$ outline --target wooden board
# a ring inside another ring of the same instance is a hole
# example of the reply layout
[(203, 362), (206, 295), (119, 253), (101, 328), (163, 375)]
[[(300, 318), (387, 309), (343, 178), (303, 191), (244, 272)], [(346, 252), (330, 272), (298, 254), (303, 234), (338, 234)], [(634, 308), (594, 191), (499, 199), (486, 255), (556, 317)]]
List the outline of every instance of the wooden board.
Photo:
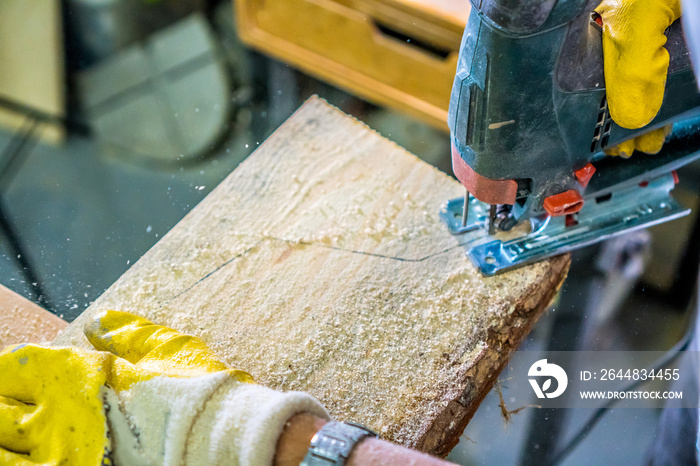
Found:
[(518, 345), (555, 294), (569, 267), (568, 255), (492, 278), (482, 277), (469, 262), (462, 247), (438, 219), (438, 209), (445, 200), (463, 193), (460, 184), (316, 97), (311, 99), (91, 306), (55, 342), (88, 346), (80, 328), (88, 316), (100, 309), (111, 308), (133, 312), (185, 332), (201, 336), (231, 366), (249, 371), (258, 381), (277, 389), (306, 391), (318, 397), (337, 419), (359, 421), (377, 430), (386, 439), (439, 455), (447, 455), (506, 362), (509, 353)]
[(48, 342), (54, 339), (60, 330), (64, 329), (68, 325), (65, 321), (52, 314), (16, 293), (0, 285), (0, 349), (12, 344), (29, 343), (39, 343)]
[[(54, 116), (63, 116), (65, 111), (63, 41), (61, 19), (61, 2), (54, 0), (1, 0), (0, 6), (0, 95), (31, 108), (39, 110)], [(63, 139), (65, 134), (63, 126), (55, 124), (42, 124), (38, 129), (38, 134), (46, 141), (59, 144)], [(0, 125), (15, 130), (25, 124), (25, 116), (0, 108)]]

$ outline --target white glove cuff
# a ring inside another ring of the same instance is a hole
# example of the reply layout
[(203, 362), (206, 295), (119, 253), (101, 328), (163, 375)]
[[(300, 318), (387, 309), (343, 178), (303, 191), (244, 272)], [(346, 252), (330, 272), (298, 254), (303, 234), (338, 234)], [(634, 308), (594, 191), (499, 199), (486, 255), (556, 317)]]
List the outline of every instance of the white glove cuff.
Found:
[(299, 392), (282, 393), (259, 385), (232, 381), (219, 388), (212, 398), (208, 400), (203, 410), (196, 420), (188, 440), (185, 465), (199, 464), (255, 466), (268, 466), (272, 464), (278, 440), (288, 419), (297, 414), (306, 412), (325, 419), (330, 419), (328, 413), (318, 401), (310, 395)]

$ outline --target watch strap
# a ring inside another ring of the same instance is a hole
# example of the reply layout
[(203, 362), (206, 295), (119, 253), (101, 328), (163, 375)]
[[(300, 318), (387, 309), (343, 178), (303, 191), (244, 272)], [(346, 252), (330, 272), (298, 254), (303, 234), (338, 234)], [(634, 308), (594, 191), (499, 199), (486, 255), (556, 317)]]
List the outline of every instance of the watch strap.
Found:
[(353, 449), (362, 439), (369, 437), (378, 437), (375, 432), (359, 424), (332, 421), (325, 424), (313, 437), (310, 444), (309, 449), (300, 466), (341, 466), (345, 464)]

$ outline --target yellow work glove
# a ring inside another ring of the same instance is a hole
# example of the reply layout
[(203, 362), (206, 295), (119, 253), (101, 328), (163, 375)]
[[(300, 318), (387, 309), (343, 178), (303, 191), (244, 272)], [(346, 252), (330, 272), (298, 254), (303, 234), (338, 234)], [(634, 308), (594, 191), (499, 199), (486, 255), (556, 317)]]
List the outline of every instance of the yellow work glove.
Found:
[(313, 397), (298, 392), (280, 393), (255, 384), (248, 373), (227, 368), (201, 340), (155, 324), (128, 313), (109, 311), (98, 316), (85, 327), (85, 334), (98, 351), (23, 345), (7, 348), (0, 353), (0, 465), (182, 465), (196, 464), (271, 465), (278, 438), (286, 421), (295, 414), (306, 411), (328, 419), (326, 411)]
[[(622, 127), (630, 129), (641, 128), (653, 120), (662, 105), (670, 57), (664, 46), (666, 42), (665, 30), (681, 15), (680, 0), (605, 0), (595, 9), (602, 19), (603, 34), (602, 38), (607, 99), (612, 119)], [(647, 153), (658, 153), (671, 128), (667, 127), (652, 131), (607, 150), (608, 154), (629, 157), (635, 149)]]

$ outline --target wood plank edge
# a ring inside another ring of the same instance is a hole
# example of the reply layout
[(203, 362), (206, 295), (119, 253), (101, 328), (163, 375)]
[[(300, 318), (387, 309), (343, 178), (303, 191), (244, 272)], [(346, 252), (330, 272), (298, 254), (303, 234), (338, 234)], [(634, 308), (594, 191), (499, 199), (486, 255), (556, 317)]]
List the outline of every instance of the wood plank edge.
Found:
[[(503, 327), (514, 330), (507, 334), (499, 334), (490, 329), (487, 341), (487, 347), (477, 362), (467, 370), (466, 376), (468, 391), (449, 401), (447, 408), (430, 424), (425, 427), (411, 447), (438, 457), (444, 458), (459, 442), (460, 437), (483, 400), (493, 387), (509, 360), (510, 353), (516, 349), (556, 296), (566, 277), (571, 263), (571, 258), (568, 253), (551, 259), (551, 269), (539, 286), (532, 289), (529, 295), (517, 304), (510, 320)], [(532, 310), (527, 310), (524, 303), (538, 294), (542, 295)], [(548, 289), (546, 293), (541, 292)]]

